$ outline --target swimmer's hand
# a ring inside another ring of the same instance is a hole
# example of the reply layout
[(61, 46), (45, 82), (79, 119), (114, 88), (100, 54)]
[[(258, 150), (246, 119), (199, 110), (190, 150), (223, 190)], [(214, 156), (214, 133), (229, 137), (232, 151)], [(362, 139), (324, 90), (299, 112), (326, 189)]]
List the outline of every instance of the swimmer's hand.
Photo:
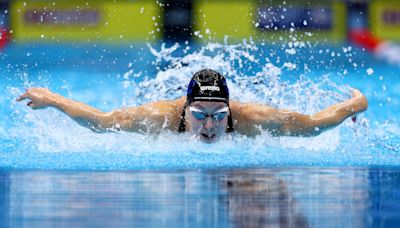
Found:
[(349, 100), (352, 102), (352, 106), (351, 108), (354, 113), (355, 114), (365, 111), (368, 107), (368, 102), (366, 98), (360, 91), (356, 89), (352, 89), (352, 98)]
[(25, 100), (29, 100), (28, 104), (26, 105), (30, 107), (33, 109), (42, 109), (47, 107), (50, 106), (52, 100), (51, 98), (54, 94), (49, 89), (45, 88), (30, 88), (26, 90), (27, 91), (15, 100), (19, 102)]

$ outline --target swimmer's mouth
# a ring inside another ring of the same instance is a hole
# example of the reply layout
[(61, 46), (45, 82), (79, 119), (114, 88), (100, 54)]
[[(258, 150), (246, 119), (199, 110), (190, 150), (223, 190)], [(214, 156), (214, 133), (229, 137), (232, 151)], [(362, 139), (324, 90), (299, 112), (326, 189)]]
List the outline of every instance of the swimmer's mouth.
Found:
[(215, 139), (216, 135), (216, 134), (209, 135), (202, 133), (201, 134), (202, 136), (205, 140), (210, 141), (214, 139)]

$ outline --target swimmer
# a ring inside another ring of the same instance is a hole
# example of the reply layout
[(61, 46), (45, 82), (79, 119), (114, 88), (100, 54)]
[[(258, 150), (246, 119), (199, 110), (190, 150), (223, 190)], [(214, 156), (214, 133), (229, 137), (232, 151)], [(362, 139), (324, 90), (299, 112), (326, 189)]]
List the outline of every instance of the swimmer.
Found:
[(342, 123), (346, 118), (351, 117), (367, 109), (368, 102), (365, 96), (356, 89), (352, 90), (352, 98), (333, 105), (312, 115), (307, 115), (288, 110), (278, 109), (260, 103), (244, 103), (229, 99), (229, 91), (224, 77), (214, 70), (204, 69), (194, 74), (188, 86), (187, 95), (176, 100), (166, 100), (149, 103), (135, 107), (121, 108), (107, 113), (82, 103), (68, 99), (45, 88), (30, 88), (24, 94), (17, 98), (17, 101), (30, 100), (27, 104), (31, 109), (40, 109), (48, 107), (53, 107), (65, 113), (79, 124), (97, 132), (119, 130), (151, 134), (166, 130), (178, 132), (189, 132), (195, 135), (201, 140), (208, 143), (214, 142), (224, 134), (234, 132), (249, 136), (259, 135), (263, 131), (267, 131), (274, 136), (315, 136)]

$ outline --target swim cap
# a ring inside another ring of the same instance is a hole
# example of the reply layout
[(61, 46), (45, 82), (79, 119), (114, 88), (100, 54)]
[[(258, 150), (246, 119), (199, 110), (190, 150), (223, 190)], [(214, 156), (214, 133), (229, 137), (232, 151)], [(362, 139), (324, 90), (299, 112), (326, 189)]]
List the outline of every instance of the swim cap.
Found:
[(190, 82), (187, 91), (187, 103), (190, 104), (196, 101), (209, 101), (222, 102), (229, 103), (229, 91), (226, 82), (225, 78), (219, 73), (213, 70), (209, 69), (204, 69), (196, 73), (195, 73)]

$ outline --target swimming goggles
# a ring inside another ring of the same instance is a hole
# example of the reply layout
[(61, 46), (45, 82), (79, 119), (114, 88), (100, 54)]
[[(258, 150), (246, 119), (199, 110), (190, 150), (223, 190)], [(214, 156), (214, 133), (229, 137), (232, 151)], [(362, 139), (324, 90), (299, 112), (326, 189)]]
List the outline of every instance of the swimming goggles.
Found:
[(203, 120), (207, 118), (208, 117), (210, 117), (215, 120), (220, 121), (225, 118), (229, 110), (229, 108), (227, 107), (222, 108), (216, 111), (211, 114), (206, 113), (203, 111), (195, 107), (191, 106), (190, 105), (189, 109), (193, 116), (198, 120)]

